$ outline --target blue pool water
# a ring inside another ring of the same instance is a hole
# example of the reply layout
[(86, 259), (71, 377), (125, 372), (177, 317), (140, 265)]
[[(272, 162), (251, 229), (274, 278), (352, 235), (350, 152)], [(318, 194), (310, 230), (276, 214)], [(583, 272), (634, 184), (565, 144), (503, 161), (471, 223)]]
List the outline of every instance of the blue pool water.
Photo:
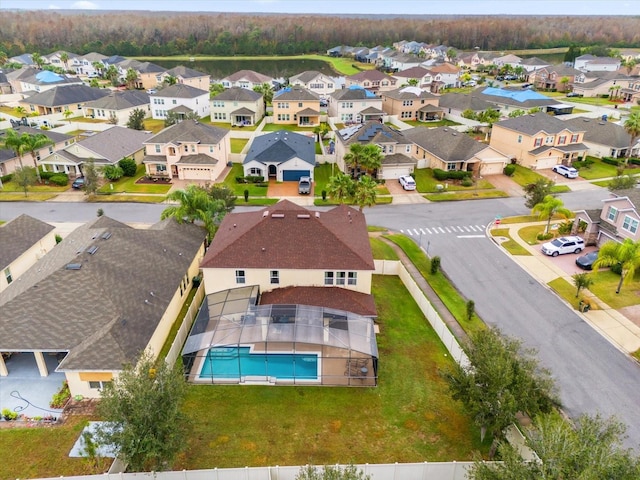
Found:
[(246, 376), (273, 377), (280, 379), (314, 380), (318, 379), (318, 354), (278, 354), (250, 353), (250, 347), (215, 347), (210, 349), (204, 362), (200, 374), (201, 379), (233, 379)]

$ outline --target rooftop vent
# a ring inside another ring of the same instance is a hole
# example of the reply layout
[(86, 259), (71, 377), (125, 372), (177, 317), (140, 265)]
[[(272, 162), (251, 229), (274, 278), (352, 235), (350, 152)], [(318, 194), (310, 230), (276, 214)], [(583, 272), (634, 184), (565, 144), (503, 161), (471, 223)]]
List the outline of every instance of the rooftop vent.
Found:
[(297, 218), (302, 219), (309, 219), (310, 217), (310, 215), (308, 214), (297, 214)]
[(82, 266), (82, 264), (80, 263), (70, 263), (65, 266), (66, 271), (67, 270), (80, 270)]
[(266, 209), (263, 213), (263, 217), (265, 217), (269, 216), (269, 211), (267, 210)]
[(315, 217), (318, 218), (320, 217), (320, 212), (316, 211), (318, 212), (315, 212)]
[(284, 218), (285, 216), (285, 214), (283, 213), (275, 213), (270, 216), (273, 218)]
[(104, 232), (101, 237), (104, 240), (108, 240), (112, 235), (112, 233), (107, 231), (108, 232)]
[(88, 248), (87, 248), (86, 252), (90, 254), (90, 255), (94, 255), (98, 249), (99, 247), (95, 245), (93, 245)]

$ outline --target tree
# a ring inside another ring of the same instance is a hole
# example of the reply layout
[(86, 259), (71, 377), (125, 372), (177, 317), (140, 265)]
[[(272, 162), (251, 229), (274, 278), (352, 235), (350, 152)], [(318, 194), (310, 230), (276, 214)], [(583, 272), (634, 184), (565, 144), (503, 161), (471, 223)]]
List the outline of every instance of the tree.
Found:
[(8, 61), (8, 57), (6, 52), (2, 50), (0, 50), (0, 66), (4, 66), (7, 62)]
[(344, 467), (328, 465), (323, 467), (322, 472), (317, 467), (312, 465), (308, 465), (301, 467), (294, 480), (370, 480), (370, 476), (365, 474), (354, 465), (351, 464)]
[(631, 152), (637, 140), (640, 136), (640, 112), (632, 112), (629, 116), (625, 122), (624, 127), (626, 131), (631, 137), (630, 145), (627, 152), (625, 163), (628, 163), (628, 161), (631, 156)]
[(547, 219), (547, 225), (544, 233), (549, 233), (551, 218), (556, 215), (566, 219), (572, 216), (573, 212), (565, 208), (562, 200), (551, 195), (548, 195), (544, 197), (543, 201), (535, 205), (532, 210), (532, 213), (538, 213), (540, 219)]
[(579, 295), (581, 290), (586, 288), (587, 290), (593, 283), (593, 279), (586, 273), (577, 273), (572, 276), (574, 285), (577, 289), (576, 294), (576, 299)]
[(199, 186), (194, 184), (190, 184), (183, 190), (176, 190), (167, 195), (167, 200), (179, 203), (165, 208), (161, 214), (161, 219), (174, 218), (178, 223), (182, 223), (186, 221), (192, 223), (198, 222), (202, 224), (208, 232), (210, 240), (214, 235), (220, 223), (227, 212), (227, 203), (221, 199), (214, 199), (205, 188)]
[(127, 89), (135, 89), (138, 81), (138, 73), (132, 68), (128, 68), (126, 72), (125, 79), (125, 83), (127, 87)]
[(66, 109), (65, 110), (63, 113), (64, 118), (69, 121), (69, 124), (71, 124), (71, 122), (69, 119), (73, 114), (72, 110)]
[(109, 180), (114, 181), (120, 179), (123, 175), (123, 169), (118, 165), (107, 165), (102, 168), (103, 175)]
[(222, 207), (225, 213), (230, 213), (234, 208), (237, 197), (233, 192), (233, 191), (223, 184), (221, 185), (214, 185), (210, 187), (208, 193), (211, 198), (222, 202), (221, 209)]
[(115, 65), (109, 65), (106, 70), (104, 74), (104, 76), (114, 87), (119, 85), (120, 75), (118, 69)]
[(31, 56), (32, 56), (32, 60), (35, 65), (41, 70), (44, 63), (44, 60), (41, 55), (37, 52), (33, 52)]
[(380, 167), (384, 157), (379, 146), (374, 144), (369, 144), (364, 146), (362, 152), (362, 156), (360, 160), (360, 166), (364, 169), (365, 173), (375, 175)]
[(120, 374), (110, 383), (106, 384), (102, 392), (99, 411), (104, 420), (108, 423), (99, 430), (97, 437), (103, 445), (113, 445), (122, 461), (127, 464), (130, 471), (158, 471), (167, 469), (175, 457), (186, 446), (188, 422), (182, 408), (186, 393), (186, 385), (180, 361), (170, 368), (163, 360), (155, 361), (149, 353), (144, 353), (136, 365), (125, 365)]
[(368, 175), (363, 175), (355, 182), (353, 194), (353, 200), (359, 207), (361, 213), (366, 205), (369, 207), (375, 205), (378, 185), (374, 179)]
[(355, 187), (354, 182), (351, 176), (340, 172), (334, 176), (331, 176), (327, 185), (327, 190), (330, 198), (337, 200), (340, 204), (345, 203), (346, 200), (350, 199), (353, 194), (354, 188)]
[(83, 166), (84, 186), (83, 185), (84, 190), (87, 195), (95, 195), (98, 189), (99, 185), (99, 177), (97, 169), (95, 165), (94, 159), (91, 158), (85, 162)]
[(96, 72), (101, 76), (104, 69), (104, 65), (102, 62), (98, 61), (94, 61), (93, 63), (92, 61), (92, 66)]
[(469, 480), (548, 480), (571, 479), (596, 480), (603, 479), (630, 480), (640, 478), (640, 461), (631, 451), (621, 447), (626, 427), (613, 418), (605, 419), (598, 416), (583, 415), (577, 419), (575, 428), (558, 415), (549, 414), (541, 416), (534, 421), (534, 425), (524, 430), (526, 445), (536, 452), (540, 461), (524, 460), (514, 447), (505, 442), (501, 444), (499, 450), (502, 462), (489, 463), (477, 460), (469, 471)]
[(522, 350), (520, 341), (503, 336), (497, 328), (488, 328), (472, 333), (464, 348), (471, 364), (466, 366), (456, 363), (441, 373), (448, 384), (453, 399), (460, 401), (465, 405), (477, 426), (481, 428), (481, 437), (487, 430), (494, 440), (490, 453), (492, 458), (499, 442), (503, 437), (505, 429), (515, 421), (517, 413), (524, 412), (533, 415), (549, 412), (554, 404), (554, 385), (548, 371), (540, 368), (532, 350)]
[(344, 155), (343, 159), (345, 163), (350, 169), (352, 177), (357, 177), (360, 170), (360, 165), (362, 161), (366, 154), (365, 149), (365, 145), (358, 143), (354, 143), (350, 145), (350, 150)]
[(482, 123), (485, 123), (491, 126), (494, 123), (500, 119), (500, 112), (496, 110), (491, 109), (487, 109), (480, 112), (476, 115), (476, 120)]
[(330, 131), (330, 126), (326, 123), (320, 123), (318, 126), (314, 127), (313, 133), (317, 136), (317, 140), (318, 142), (322, 142), (322, 140), (326, 134)]
[(630, 175), (618, 175), (609, 181), (607, 188), (611, 191), (619, 190), (623, 190), (633, 188), (637, 185), (637, 181), (635, 177)]
[(130, 114), (127, 123), (127, 127), (134, 130), (140, 130), (140, 131), (144, 129), (144, 121), (146, 114), (144, 110), (139, 108), (135, 108)]
[(64, 52), (62, 52), (60, 56), (60, 60), (64, 63), (65, 67), (65, 71), (68, 71), (68, 65), (69, 57), (68, 53)]
[(32, 153), (31, 154), (36, 173), (38, 182), (42, 181), (41, 180), (39, 168), (37, 161), (37, 156), (36, 152), (46, 146), (55, 143), (44, 134), (35, 134), (25, 133), (20, 136), (23, 151)]
[(575, 58), (581, 55), (581, 49), (579, 46), (575, 45), (571, 45), (565, 54), (564, 58), (564, 62), (568, 62), (573, 63), (575, 60)]
[(525, 206), (530, 209), (543, 201), (546, 196), (551, 194), (553, 186), (556, 184), (553, 181), (545, 178), (540, 178), (534, 183), (529, 184), (523, 187), (525, 194)]
[(132, 158), (125, 157), (118, 162), (118, 166), (122, 169), (124, 176), (131, 177), (135, 176), (137, 170), (137, 166), (136, 161)]
[(263, 95), (263, 99), (265, 107), (271, 104), (273, 99), (274, 94), (273, 89), (268, 83), (264, 83), (260, 85), (254, 86), (253, 91), (254, 91)]
[(36, 183), (37, 177), (36, 173), (36, 169), (32, 167), (26, 166), (28, 167), (20, 167), (16, 168), (13, 174), (12, 180), (18, 185), (23, 188), (25, 196), (28, 196), (28, 188)]
[(23, 168), (22, 156), (24, 151), (23, 144), (23, 138), (16, 131), (12, 129), (8, 129), (5, 133), (5, 137), (2, 143), (3, 148), (8, 149), (13, 151), (18, 159), (21, 168)]
[(169, 75), (165, 77), (163, 81), (163, 85), (168, 86), (174, 85), (177, 83), (177, 79), (175, 76)]
[(225, 89), (223, 84), (219, 83), (212, 83), (210, 86), (209, 90), (210, 94), (210, 98), (212, 98), (223, 92)]
[(593, 264), (593, 269), (596, 273), (601, 267), (611, 267), (619, 264), (621, 267), (621, 275), (615, 294), (619, 294), (623, 283), (630, 283), (638, 269), (640, 269), (640, 241), (634, 241), (629, 238), (625, 238), (623, 242), (608, 241), (600, 248), (597, 260)]
[(510, 112), (508, 116), (511, 118), (514, 118), (522, 116), (526, 114), (526, 111), (525, 111), (521, 109), (517, 109)]

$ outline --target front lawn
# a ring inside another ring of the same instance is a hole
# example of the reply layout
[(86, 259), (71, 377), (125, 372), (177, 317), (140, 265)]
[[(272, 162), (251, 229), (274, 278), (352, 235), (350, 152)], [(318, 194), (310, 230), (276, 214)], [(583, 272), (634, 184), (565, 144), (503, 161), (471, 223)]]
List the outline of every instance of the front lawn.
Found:
[(617, 287), (621, 276), (609, 270), (601, 270), (596, 273), (592, 272), (589, 276), (594, 279), (593, 285), (588, 289), (601, 300), (612, 308), (617, 309), (638, 304), (638, 300), (640, 293), (640, 274), (636, 274), (635, 280), (628, 284), (623, 284), (619, 294), (615, 293)]
[(394, 250), (389, 244), (377, 237), (371, 237), (370, 235), (369, 239), (374, 259), (389, 260), (398, 260), (398, 256)]
[(290, 131), (298, 133), (313, 132), (315, 127), (300, 127), (294, 124), (283, 124), (267, 123), (263, 128), (263, 132), (271, 132), (283, 130)]
[(485, 179), (481, 179), (477, 181), (477, 184), (467, 187), (461, 185), (453, 182), (452, 180), (440, 181), (434, 178), (433, 173), (433, 169), (429, 168), (425, 168), (423, 169), (415, 169), (413, 175), (416, 181), (417, 189), (420, 193), (436, 193), (442, 191), (437, 188), (438, 185), (447, 186), (446, 191), (469, 191), (494, 189), (494, 187), (490, 182)]
[[(40, 193), (63, 192), (69, 189), (69, 185), (61, 186), (56, 185), (52, 183), (46, 184), (39, 184), (37, 183), (27, 188), (29, 194), (36, 193)], [(6, 182), (2, 182), (2, 188), (0, 188), (0, 192), (8, 193), (10, 192), (14, 192), (22, 194), (24, 198), (24, 188), (13, 181)]]
[(437, 193), (424, 195), (424, 198), (434, 202), (452, 201), (469, 200), (481, 199), (500, 198), (504, 198), (510, 196), (506, 193), (498, 190), (489, 190), (487, 191), (459, 192), (457, 193)]
[(543, 233), (547, 225), (529, 225), (531, 226), (524, 227), (518, 230), (518, 234), (522, 240), (523, 240), (529, 245), (536, 245), (540, 242), (537, 239), (537, 235)]
[(238, 154), (242, 152), (242, 151), (249, 141), (249, 139), (231, 138), (230, 141), (230, 145), (231, 153), (235, 153)]
[(530, 256), (531, 254), (529, 251), (511, 237), (508, 228), (495, 228), (490, 230), (490, 232), (493, 237), (504, 237), (509, 239), (499, 244), (512, 255)]
[(315, 167), (314, 172), (315, 196), (321, 197), (322, 191), (326, 191), (330, 178), (335, 172), (339, 172), (339, 169), (333, 164), (328, 163), (324, 163), (319, 165)]
[(144, 129), (145, 130), (150, 131), (155, 134), (159, 132), (165, 128), (164, 121), (165, 120), (148, 118), (143, 121)]
[(576, 294), (577, 289), (575, 286), (562, 277), (558, 277), (547, 284), (558, 294), (558, 295), (570, 304), (571, 304), (574, 309), (578, 310), (579, 308), (580, 296), (576, 297), (575, 292)]
[(397, 276), (374, 276), (373, 290), (378, 308), (379, 384), (376, 388), (239, 386), (190, 386), (186, 408), (193, 422), (186, 453), (173, 466), (174, 470), (273, 465), (290, 465), (348, 463), (380, 463), (464, 460), (471, 459), (476, 451), (487, 452), (489, 443), (480, 444), (478, 429), (474, 427), (458, 402), (452, 401), (445, 383), (437, 372), (451, 363), (450, 357)]
[[(617, 170), (616, 166), (604, 163), (600, 158), (589, 156), (586, 158), (594, 162), (588, 167), (579, 168), (579, 176), (588, 180), (592, 180), (617, 176)], [(636, 168), (627, 168), (623, 171), (625, 175), (629, 174), (631, 175), (640, 173), (640, 169)]]
[(223, 184), (233, 191), (235, 195), (239, 197), (239, 201), (236, 203), (244, 202), (244, 191), (248, 190), (251, 197), (257, 196), (260, 197), (266, 197), (268, 188), (267, 186), (260, 186), (256, 184), (250, 184), (238, 183), (236, 180), (237, 177), (243, 177), (244, 175), (243, 167), (241, 163), (234, 163), (228, 174), (224, 180)]
[[(171, 187), (171, 184), (164, 182), (136, 184), (136, 182), (145, 175), (145, 165), (137, 165), (135, 177), (122, 177), (118, 180), (112, 182), (105, 179), (106, 183), (97, 191), (100, 193), (129, 193), (152, 194), (167, 194)], [(114, 188), (110, 188), (112, 184)]]
[(428, 128), (432, 128), (444, 126), (457, 126), (462, 124), (448, 119), (441, 119), (443, 120), (431, 121), (425, 121), (427, 122), (412, 120), (402, 120), (402, 122), (414, 127), (423, 126)]
[(516, 168), (514, 174), (511, 178), (518, 184), (523, 187), (530, 184), (534, 183), (538, 180), (545, 177), (528, 168), (516, 164), (515, 166)]

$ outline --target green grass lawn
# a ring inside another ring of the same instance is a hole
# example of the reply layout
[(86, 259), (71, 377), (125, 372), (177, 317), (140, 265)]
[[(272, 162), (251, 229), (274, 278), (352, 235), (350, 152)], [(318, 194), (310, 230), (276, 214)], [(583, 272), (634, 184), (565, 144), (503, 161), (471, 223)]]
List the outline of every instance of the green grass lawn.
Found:
[(524, 227), (518, 230), (518, 234), (522, 240), (523, 240), (529, 245), (536, 245), (540, 243), (537, 239), (537, 235), (544, 232), (546, 225), (532, 225), (530, 226)]
[(228, 130), (235, 131), (255, 131), (260, 124), (249, 125), (245, 126), (233, 126), (229, 123), (219, 122), (209, 122), (209, 124), (214, 126)]
[(509, 195), (503, 191), (495, 190), (490, 190), (486, 191), (480, 190), (481, 191), (448, 193), (437, 193), (424, 195), (425, 198), (431, 201), (438, 202), (447, 201), (470, 200), (478, 199), (501, 198), (508, 197)]
[(242, 152), (242, 151), (249, 141), (249, 139), (232, 138), (231, 137), (230, 142), (231, 153), (236, 153), (238, 154)]
[(154, 134), (159, 132), (165, 128), (164, 124), (164, 120), (148, 118), (144, 120), (144, 130), (147, 130), (153, 132)]
[(484, 179), (480, 179), (477, 184), (467, 187), (447, 181), (440, 181), (434, 178), (433, 173), (433, 169), (429, 168), (423, 169), (415, 169), (413, 175), (416, 181), (417, 189), (420, 193), (438, 193), (437, 185), (441, 185), (448, 184), (447, 191), (469, 191), (493, 189), (494, 187), (490, 182)]
[(448, 390), (438, 371), (450, 364), (450, 357), (411, 297), (397, 277), (374, 276), (373, 287), (378, 313), (379, 333), (379, 386), (375, 388), (235, 386), (190, 386), (186, 407), (193, 422), (187, 450), (174, 466), (174, 470), (273, 465), (290, 465), (346, 463), (371, 463), (462, 460), (472, 458), (476, 451), (487, 452), (488, 443), (480, 445), (478, 431), (464, 413), (460, 404), (451, 400)]
[(46, 201), (52, 199), (58, 195), (55, 193), (29, 192), (27, 196), (25, 197), (24, 193), (14, 192), (4, 192), (0, 189), (0, 202), (7, 201)]
[(575, 295), (577, 289), (574, 285), (570, 283), (565, 279), (561, 277), (559, 277), (547, 283), (558, 295), (570, 304), (571, 304), (574, 309), (578, 310), (579, 306), (580, 298)]
[[(134, 177), (122, 177), (118, 180), (112, 182), (108, 181), (97, 191), (100, 193), (130, 193), (153, 194), (166, 194), (171, 187), (170, 183), (161, 182), (150, 184), (136, 184), (136, 181), (145, 175), (145, 165), (137, 165), (136, 174)], [(114, 188), (110, 188), (112, 184)]]
[(143, 195), (145, 194), (137, 195), (113, 194), (98, 194), (98, 195), (87, 197), (88, 202), (100, 203), (104, 202), (111, 203), (121, 202), (128, 203), (163, 203), (167, 197), (163, 195)]
[[(62, 192), (67, 191), (70, 187), (70, 185), (60, 186), (51, 183), (50, 185), (36, 183), (35, 185), (29, 186), (27, 190), (29, 195), (33, 193), (49, 193)], [(0, 190), (0, 192), (8, 193), (11, 192), (20, 193), (24, 197), (24, 189), (14, 181), (9, 181), (7, 182), (2, 182), (3, 187)]]
[(369, 237), (374, 259), (391, 260), (398, 260), (398, 256), (392, 247), (378, 237)]
[(283, 130), (295, 132), (300, 133), (309, 132), (313, 132), (315, 127), (300, 127), (294, 124), (281, 124), (269, 123), (264, 126), (263, 131), (266, 132), (271, 132)]
[[(589, 180), (594, 180), (604, 178), (617, 176), (617, 170), (615, 166), (604, 163), (598, 158), (589, 156), (588, 159), (593, 161), (593, 164), (588, 168), (580, 168), (579, 173), (580, 177)], [(623, 173), (632, 175), (640, 173), (639, 168), (626, 168)]]
[(630, 284), (623, 285), (619, 294), (614, 293), (617, 287), (620, 279), (619, 275), (609, 270), (599, 270), (601, 271), (591, 273), (590, 277), (594, 279), (594, 284), (588, 289), (596, 296), (612, 308), (616, 309), (639, 304), (638, 300), (640, 293), (640, 274), (637, 274), (634, 280)]
[[(385, 235), (384, 237), (396, 243), (408, 256), (425, 279), (433, 289), (441, 300), (467, 333), (471, 333), (480, 329), (487, 328), (482, 320), (476, 315), (469, 321), (466, 316), (466, 299), (463, 298), (440, 271), (434, 275), (430, 273), (430, 260), (414, 241), (403, 235), (396, 234), (392, 235)], [(446, 257), (442, 262), (446, 262)]]
[(534, 183), (541, 178), (546, 178), (541, 175), (530, 169), (519, 165), (515, 165), (516, 169), (513, 176), (511, 178), (517, 183), (521, 186), (525, 186), (529, 184)]
[(513, 216), (509, 217), (501, 218), (501, 223), (503, 224), (526, 223), (539, 221), (538, 215), (522, 215), (520, 216)]
[(530, 252), (511, 237), (508, 228), (495, 228), (490, 230), (491, 235), (494, 237), (505, 237), (510, 239), (499, 244), (508, 251), (512, 255), (516, 255), (529, 256), (532, 254)]
[(619, 103), (610, 101), (608, 98), (592, 97), (571, 97), (564, 100), (567, 102), (572, 103), (585, 104), (599, 106), (612, 106), (619, 105)]
[(435, 121), (429, 121), (425, 122), (413, 120), (402, 120), (402, 122), (415, 127), (422, 126), (432, 128), (444, 126), (453, 126), (462, 125), (459, 123), (451, 120), (445, 119)]
[(266, 197), (267, 193), (268, 187), (264, 187), (253, 184), (240, 184), (236, 182), (236, 177), (241, 177), (244, 175), (242, 163), (234, 163), (230, 171), (224, 181), (223, 184), (233, 191), (235, 195), (239, 197), (239, 201), (236, 203), (244, 202), (244, 193), (245, 189), (249, 191), (249, 196), (253, 197), (256, 196)]
[(316, 197), (321, 197), (322, 191), (327, 189), (327, 185), (332, 174), (332, 170), (335, 173), (340, 170), (333, 164), (325, 163), (319, 165), (315, 167), (314, 172), (314, 177), (315, 187), (314, 192)]

